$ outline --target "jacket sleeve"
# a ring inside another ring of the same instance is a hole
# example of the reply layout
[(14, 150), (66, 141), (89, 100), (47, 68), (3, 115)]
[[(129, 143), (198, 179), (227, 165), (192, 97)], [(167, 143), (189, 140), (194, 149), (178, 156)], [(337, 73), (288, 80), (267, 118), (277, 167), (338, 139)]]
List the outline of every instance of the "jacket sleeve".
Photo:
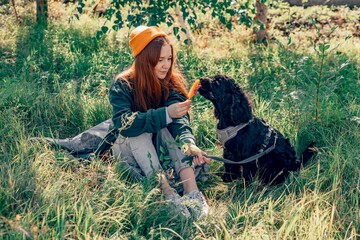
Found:
[[(172, 136), (176, 139), (181, 143), (187, 140), (189, 140), (193, 142), (195, 142), (194, 136), (193, 136), (191, 127), (190, 126), (190, 115), (187, 113), (186, 115), (180, 118), (173, 118), (172, 121), (167, 127)], [(186, 100), (187, 98), (183, 95), (177, 92), (172, 90), (170, 93), (168, 98), (166, 102), (165, 101), (165, 106), (168, 106), (174, 103), (178, 102), (182, 102)]]
[(125, 82), (123, 82), (120, 80), (116, 80), (111, 86), (109, 92), (109, 99), (112, 106), (112, 110), (113, 116), (112, 118), (114, 126), (112, 127), (115, 129), (119, 129), (121, 135), (125, 137), (135, 137), (140, 135), (146, 132), (150, 133), (154, 133), (167, 126), (166, 121), (166, 107), (161, 107), (157, 109), (150, 109), (145, 112), (136, 111), (135, 107), (134, 98), (134, 93)]

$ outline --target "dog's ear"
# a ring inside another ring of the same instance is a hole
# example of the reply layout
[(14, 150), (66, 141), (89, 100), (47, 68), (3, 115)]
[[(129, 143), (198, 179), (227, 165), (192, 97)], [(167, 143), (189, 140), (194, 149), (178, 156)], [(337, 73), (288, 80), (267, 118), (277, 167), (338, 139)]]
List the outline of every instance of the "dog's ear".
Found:
[(240, 114), (241, 116), (241, 112), (239, 108), (240, 108), (240, 104), (241, 104), (239, 100), (236, 96), (232, 96), (232, 104), (230, 110), (230, 116), (231, 120), (233, 123), (238, 124), (237, 121), (237, 117), (238, 119)]
[(230, 112), (230, 117), (233, 123), (238, 124), (243, 123), (249, 121), (252, 117), (252, 111), (250, 103), (246, 95), (239, 89), (237, 89), (241, 91), (234, 91), (232, 95), (232, 104)]

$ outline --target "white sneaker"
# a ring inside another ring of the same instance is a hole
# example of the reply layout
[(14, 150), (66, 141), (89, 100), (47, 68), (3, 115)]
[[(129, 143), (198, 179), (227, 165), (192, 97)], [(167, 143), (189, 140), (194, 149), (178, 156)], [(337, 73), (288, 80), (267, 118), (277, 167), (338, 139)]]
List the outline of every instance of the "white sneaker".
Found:
[(191, 215), (189, 211), (185, 205), (183, 203), (182, 199), (178, 193), (177, 193), (175, 189), (171, 188), (172, 193), (171, 194), (166, 196), (166, 200), (169, 202), (174, 204), (176, 208), (176, 212), (178, 212), (187, 218), (189, 218)]
[(194, 214), (195, 219), (199, 219), (208, 215), (209, 207), (204, 196), (200, 191), (194, 190), (184, 195), (183, 200), (184, 204), (186, 204)]

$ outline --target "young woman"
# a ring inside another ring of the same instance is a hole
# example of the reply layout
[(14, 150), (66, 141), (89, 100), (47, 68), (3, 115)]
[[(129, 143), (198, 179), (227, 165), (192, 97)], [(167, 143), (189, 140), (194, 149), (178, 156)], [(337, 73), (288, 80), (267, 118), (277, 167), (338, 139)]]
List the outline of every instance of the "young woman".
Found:
[[(189, 124), (189, 110), (191, 106), (191, 101), (187, 99), (186, 81), (176, 68), (174, 64), (174, 49), (166, 33), (156, 27), (139, 26), (132, 31), (130, 37), (130, 45), (134, 59), (133, 65), (128, 69), (118, 75), (110, 88), (109, 97), (113, 110), (113, 118), (114, 128), (119, 130), (119, 134), (112, 151), (118, 154), (121, 160), (131, 165), (138, 165), (145, 176), (150, 176), (161, 171), (162, 169), (154, 140), (156, 134), (157, 144), (161, 143), (167, 149), (175, 170), (183, 183), (184, 195), (182, 199), (169, 185), (166, 178), (162, 177), (161, 182), (163, 192), (166, 197), (178, 203), (185, 215), (190, 215), (186, 207), (180, 206), (185, 198), (196, 203), (198, 211), (194, 214), (198, 217), (206, 215), (208, 211), (208, 206), (204, 197), (197, 187), (194, 168), (210, 161), (197, 146)], [(193, 156), (193, 165), (191, 166), (187, 163), (182, 163), (181, 159), (188, 155)], [(182, 149), (188, 149), (184, 153)]]

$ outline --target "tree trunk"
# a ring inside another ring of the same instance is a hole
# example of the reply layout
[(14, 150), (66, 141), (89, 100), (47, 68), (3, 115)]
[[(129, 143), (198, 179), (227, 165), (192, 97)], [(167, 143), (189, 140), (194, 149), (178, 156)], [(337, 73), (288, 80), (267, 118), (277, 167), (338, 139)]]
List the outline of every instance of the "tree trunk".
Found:
[(190, 29), (190, 28), (183, 18), (183, 16), (178, 5), (179, 4), (176, 4), (175, 11), (175, 15), (176, 15), (181, 27), (186, 30), (186, 36), (189, 41), (193, 44), (195, 43), (195, 38)]
[(266, 43), (266, 39), (268, 38), (267, 29), (267, 17), (268, 9), (266, 5), (262, 3), (261, 2), (260, 0), (256, 0), (256, 7), (257, 11), (256, 15), (254, 19), (256, 21), (260, 21), (261, 25), (262, 25), (260, 30), (259, 28), (255, 33), (256, 35), (256, 41)]
[(15, 3), (15, 0), (11, 0), (11, 3), (13, 7), (16, 19), (18, 22), (18, 16)]
[(306, 0), (308, 1), (300, 0), (284, 0), (284, 2), (288, 2), (290, 5), (301, 6), (305, 6), (324, 5), (346, 5), (350, 7), (351, 6), (360, 6), (360, 0)]
[(37, 23), (45, 23), (47, 22), (48, 12), (48, 0), (36, 0), (36, 17)]

